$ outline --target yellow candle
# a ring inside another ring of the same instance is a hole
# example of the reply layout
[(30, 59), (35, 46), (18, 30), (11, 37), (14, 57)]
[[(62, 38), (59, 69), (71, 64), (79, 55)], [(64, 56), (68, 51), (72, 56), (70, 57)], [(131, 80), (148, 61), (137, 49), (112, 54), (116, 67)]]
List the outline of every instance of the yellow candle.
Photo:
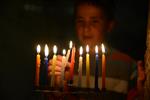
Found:
[(105, 50), (104, 44), (101, 45), (102, 53), (102, 90), (105, 89), (105, 85), (106, 77), (106, 63)]
[(57, 51), (57, 47), (58, 46), (54, 45), (53, 50), (54, 53), (52, 63), (52, 73), (51, 82), (51, 86), (54, 87), (55, 81), (55, 70), (57, 57), (56, 55)]
[(35, 74), (36, 72), (35, 79), (35, 86), (39, 86), (39, 80), (40, 66), (40, 62), (41, 62), (40, 58), (40, 54), (39, 54), (41, 50), (41, 49), (40, 45), (37, 46), (37, 50), (36, 63), (36, 70)]
[(78, 86), (81, 87), (82, 85), (82, 66), (83, 60), (82, 56), (83, 52), (83, 48), (81, 46), (80, 48), (80, 52), (79, 50), (80, 55), (79, 60), (79, 66), (78, 73), (79, 73)]
[(66, 59), (65, 54), (66, 56), (66, 50), (64, 48), (62, 52), (63, 54), (62, 61), (61, 74), (61, 82), (63, 88), (64, 84), (63, 85), (64, 81), (64, 76), (66, 63)]
[(89, 51), (89, 46), (87, 44), (86, 49), (86, 53), (87, 51), (86, 58), (86, 83), (88, 89), (90, 86), (90, 64), (89, 60), (90, 62)]
[(66, 58), (67, 62), (68, 62), (70, 55), (71, 50), (73, 45), (73, 43), (74, 42), (70, 41), (69, 46), (69, 48), (67, 52)]

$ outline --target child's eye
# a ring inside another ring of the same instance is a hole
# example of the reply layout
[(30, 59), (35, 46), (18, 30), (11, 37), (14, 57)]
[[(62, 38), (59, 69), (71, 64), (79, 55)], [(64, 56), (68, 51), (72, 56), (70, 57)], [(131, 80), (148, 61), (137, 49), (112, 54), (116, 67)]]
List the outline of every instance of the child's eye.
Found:
[(80, 23), (84, 23), (84, 21), (82, 20), (78, 20), (75, 22)]
[(92, 23), (99, 23), (99, 20), (93, 20)]

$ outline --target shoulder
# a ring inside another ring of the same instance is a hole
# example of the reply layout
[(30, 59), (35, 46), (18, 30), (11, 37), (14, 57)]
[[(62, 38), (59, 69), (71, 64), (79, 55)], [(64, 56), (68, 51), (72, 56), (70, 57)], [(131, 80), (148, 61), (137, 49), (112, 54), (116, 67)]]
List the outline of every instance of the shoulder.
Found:
[(120, 50), (112, 49), (112, 52), (110, 57), (111, 61), (114, 61), (112, 62), (116, 61), (121, 63), (122, 65), (120, 66), (128, 66), (126, 67), (130, 73), (130, 79), (133, 80), (137, 75), (136, 69), (137, 67), (136, 61), (131, 57), (128, 55), (119, 51)]
[(122, 61), (126, 63), (132, 63), (136, 61), (133, 59), (133, 58), (126, 54), (121, 52), (120, 51), (113, 48), (112, 47), (111, 58), (112, 60), (116, 60), (119, 61), (117, 60)]

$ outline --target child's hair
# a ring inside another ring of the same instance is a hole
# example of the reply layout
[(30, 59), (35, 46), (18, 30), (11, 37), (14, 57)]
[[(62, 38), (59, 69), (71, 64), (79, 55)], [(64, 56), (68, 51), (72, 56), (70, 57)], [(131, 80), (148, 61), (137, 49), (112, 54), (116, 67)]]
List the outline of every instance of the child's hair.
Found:
[(115, 9), (113, 0), (108, 0), (110, 1), (106, 0), (76, 0), (74, 9), (75, 13), (75, 15), (78, 7), (79, 6), (83, 4), (86, 4), (93, 5), (97, 7), (102, 9), (104, 11), (105, 17), (109, 20), (113, 20), (114, 18), (114, 9)]

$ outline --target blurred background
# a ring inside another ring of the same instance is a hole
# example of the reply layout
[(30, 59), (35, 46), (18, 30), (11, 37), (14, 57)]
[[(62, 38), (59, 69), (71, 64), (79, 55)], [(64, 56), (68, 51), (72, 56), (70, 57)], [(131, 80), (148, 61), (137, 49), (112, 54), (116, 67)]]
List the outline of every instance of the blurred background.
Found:
[[(56, 44), (60, 47), (67, 47), (69, 40), (76, 40), (75, 35), (73, 21), (73, 10), (74, 0), (6, 0), (4, 1), (0, 1), (1, 8), (0, 11), (0, 52), (1, 50), (0, 59), (0, 88), (1, 92), (0, 96), (1, 100), (9, 100), (7, 99), (16, 100), (27, 100), (31, 98), (33, 85), (34, 74), (35, 68), (36, 46), (39, 42), (43, 48), (46, 43), (52, 48), (53, 45)], [(137, 60), (143, 60), (146, 47), (147, 20), (148, 0), (113, 0), (116, 7), (115, 16), (117, 21), (117, 25), (115, 29), (109, 37), (109, 41), (113, 47), (117, 48), (121, 51), (126, 53), (132, 57)]]

